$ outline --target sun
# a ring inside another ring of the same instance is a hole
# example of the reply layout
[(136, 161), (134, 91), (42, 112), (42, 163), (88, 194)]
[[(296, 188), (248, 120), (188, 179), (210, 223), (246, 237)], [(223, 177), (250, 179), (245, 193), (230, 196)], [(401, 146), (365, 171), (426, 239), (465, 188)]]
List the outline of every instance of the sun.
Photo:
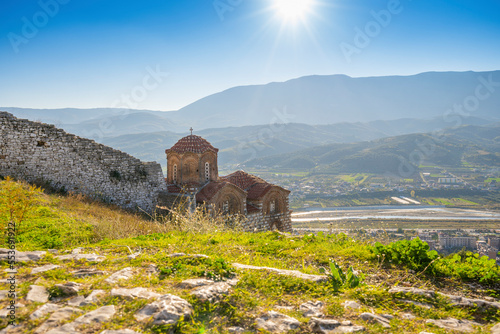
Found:
[(276, 11), (279, 16), (284, 20), (293, 22), (304, 19), (304, 18), (311, 10), (312, 5), (314, 0), (273, 0), (273, 4), (272, 6)]

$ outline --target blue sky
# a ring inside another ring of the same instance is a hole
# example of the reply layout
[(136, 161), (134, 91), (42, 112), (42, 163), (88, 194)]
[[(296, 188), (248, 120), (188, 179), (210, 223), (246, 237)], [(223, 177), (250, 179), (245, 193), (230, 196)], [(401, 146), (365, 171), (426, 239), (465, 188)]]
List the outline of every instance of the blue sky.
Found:
[[(500, 1), (496, 0), (383, 0), (316, 0), (299, 19), (286, 21), (272, 7), (276, 0), (148, 0), (141, 1), (115, 0), (5, 0), (0, 3), (0, 106), (9, 107), (54, 108), (72, 107), (83, 108), (123, 106), (124, 96), (135, 93), (131, 107), (139, 109), (176, 110), (198, 99), (234, 86), (282, 81), (306, 75), (346, 74), (352, 76), (408, 75), (428, 71), (483, 71), (500, 69)], [(156, 79), (151, 77), (150, 71), (162, 72)]]

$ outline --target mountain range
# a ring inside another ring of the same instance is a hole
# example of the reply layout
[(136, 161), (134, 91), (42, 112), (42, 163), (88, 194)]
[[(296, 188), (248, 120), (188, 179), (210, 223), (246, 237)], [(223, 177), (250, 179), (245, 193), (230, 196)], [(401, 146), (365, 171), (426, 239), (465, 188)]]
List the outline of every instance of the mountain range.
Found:
[[(219, 158), (221, 165), (243, 163), (268, 165), (277, 154), (286, 154), (323, 145), (338, 144), (352, 144), (351, 150), (362, 149), (369, 142), (376, 146), (373, 141), (382, 138), (421, 133), (427, 133), (440, 129), (461, 129), (463, 125), (488, 126), (500, 120), (500, 71), (484, 72), (429, 72), (411, 76), (397, 76), (356, 78), (340, 75), (302, 77), (284, 82), (261, 85), (235, 87), (203, 98), (177, 111), (163, 111), (106, 108), (86, 109), (33, 109), (0, 107), (18, 117), (51, 123), (68, 131), (124, 151), (144, 160), (154, 160), (166, 165), (164, 150), (186, 135), (189, 128), (194, 127), (194, 133), (203, 137), (220, 149)], [(316, 166), (321, 160), (306, 158), (305, 165)], [(332, 146), (333, 152), (341, 148)]]

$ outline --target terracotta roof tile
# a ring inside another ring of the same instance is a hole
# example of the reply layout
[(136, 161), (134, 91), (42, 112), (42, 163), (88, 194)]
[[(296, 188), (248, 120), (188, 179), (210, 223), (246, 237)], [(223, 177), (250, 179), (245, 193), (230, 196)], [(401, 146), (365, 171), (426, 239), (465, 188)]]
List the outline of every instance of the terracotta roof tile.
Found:
[(247, 173), (243, 171), (237, 171), (233, 173), (226, 176), (220, 177), (223, 179), (234, 184), (235, 185), (248, 192), (248, 199), (253, 200), (259, 199), (267, 193), (274, 185), (254, 175)]
[(213, 147), (208, 141), (203, 138), (199, 136), (194, 135), (190, 135), (180, 139), (175, 145), (165, 151), (167, 153), (172, 152), (181, 153), (203, 153), (207, 151), (211, 151), (217, 154), (218, 149)]
[(211, 198), (217, 194), (222, 188), (228, 184), (229, 183), (224, 181), (220, 181), (218, 182), (211, 182), (204, 186), (196, 195), (196, 201), (199, 202), (209, 202)]
[(247, 213), (252, 214), (250, 213), (260, 212), (260, 209), (248, 203), (247, 204)]

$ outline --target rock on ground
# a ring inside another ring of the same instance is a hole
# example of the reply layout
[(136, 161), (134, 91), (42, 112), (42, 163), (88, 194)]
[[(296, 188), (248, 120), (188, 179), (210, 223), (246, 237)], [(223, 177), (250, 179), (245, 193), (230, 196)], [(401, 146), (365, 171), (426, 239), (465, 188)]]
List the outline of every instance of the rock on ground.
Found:
[(346, 321), (340, 322), (336, 320), (330, 319), (321, 319), (313, 317), (309, 323), (309, 328), (312, 333), (330, 334), (331, 333), (351, 333), (363, 331), (366, 329), (362, 326), (353, 325), (350, 321)]
[(257, 328), (269, 331), (275, 333), (285, 333), (292, 330), (299, 328), (300, 322), (294, 318), (288, 316), (274, 311), (270, 311), (256, 319)]
[(45, 303), (48, 302), (49, 294), (46, 288), (42, 286), (30, 285), (30, 290), (27, 295), (26, 300), (30, 301), (35, 302)]
[(56, 284), (55, 287), (60, 289), (63, 294), (66, 295), (77, 295), (81, 287), (81, 284), (74, 282), (66, 282), (68, 283), (60, 284)]
[(61, 322), (71, 317), (76, 313), (81, 313), (82, 311), (78, 309), (71, 307), (64, 307), (57, 310), (40, 326), (35, 330), (35, 333), (38, 334), (44, 333), (53, 329), (59, 326)]
[(105, 282), (112, 284), (116, 283), (121, 280), (127, 280), (131, 278), (134, 274), (133, 269), (129, 267), (128, 267), (116, 272), (106, 279)]
[(44, 266), (32, 269), (31, 273), (32, 275), (48, 271), (56, 269), (62, 267), (58, 265), (53, 265), (49, 264)]
[(100, 333), (101, 334), (139, 334), (141, 333), (128, 329), (122, 329), (120, 330), (106, 330)]
[(382, 325), (382, 326), (386, 328), (390, 328), (390, 321), (393, 317), (389, 315), (381, 315), (369, 313), (363, 313), (358, 316), (362, 319), (362, 320), (373, 323), (378, 323)]
[(103, 271), (90, 268), (91, 269), (82, 269), (75, 271), (71, 272), (73, 276), (78, 278), (94, 276), (103, 275), (106, 273)]
[(46, 315), (55, 311), (56, 311), (61, 308), (61, 306), (56, 304), (48, 303), (47, 303), (38, 308), (36, 311), (31, 314), (29, 318), (33, 320), (45, 317)]
[(174, 295), (168, 294), (160, 297), (157, 301), (147, 305), (138, 311), (135, 315), (136, 320), (141, 321), (149, 320), (151, 317), (153, 325), (176, 325), (182, 316), (186, 320), (190, 318), (193, 312), (193, 309), (190, 303), (183, 299)]
[(475, 330), (472, 325), (479, 326), (480, 326), (480, 324), (472, 321), (466, 320), (460, 320), (452, 318), (449, 318), (445, 319), (435, 320), (431, 319), (427, 320), (427, 323), (431, 323), (441, 328), (446, 329), (463, 332), (470, 332), (475, 331)]
[(112, 289), (111, 292), (111, 296), (116, 296), (124, 298), (133, 299), (139, 298), (144, 299), (155, 299), (161, 296), (160, 295), (160, 294), (153, 292), (152, 292), (145, 288), (139, 287), (135, 288), (129, 289), (124, 288), (120, 288)]
[(300, 311), (302, 311), (304, 316), (307, 317), (314, 317), (319, 318), (323, 317), (323, 314), (321, 310), (324, 306), (323, 302), (319, 301), (309, 301), (305, 303), (304, 303), (299, 306)]
[(317, 282), (324, 282), (328, 280), (327, 275), (317, 275), (305, 274), (299, 271), (293, 270), (287, 270), (268, 267), (261, 267), (236, 263), (233, 263), (233, 266), (238, 269), (262, 270), (274, 272), (283, 275), (295, 277), (306, 280)]
[(83, 260), (91, 262), (101, 262), (105, 260), (105, 256), (100, 256), (96, 254), (67, 254), (69, 255), (64, 255), (56, 256), (57, 259), (62, 260), (74, 260), (78, 261), (79, 260)]
[(491, 328), (491, 334), (500, 334), (500, 323), (497, 324)]
[(343, 303), (345, 309), (346, 308), (354, 309), (358, 309), (362, 306), (358, 303), (359, 302), (348, 300)]
[(76, 319), (72, 322), (59, 327), (49, 331), (47, 334), (70, 334), (78, 333), (77, 328), (78, 326), (96, 323), (102, 323), (110, 320), (116, 312), (114, 304), (109, 306), (105, 306), (98, 309), (92, 311)]
[(406, 293), (413, 294), (423, 296), (430, 298), (434, 298), (436, 296), (436, 292), (433, 290), (427, 290), (410, 287), (394, 287), (389, 290), (389, 293), (399, 293), (408, 294)]
[(4, 260), (7, 261), (9, 260), (9, 256), (15, 255), (15, 262), (22, 262), (39, 261), (47, 253), (44, 251), (20, 252), (21, 251), (14, 250), (15, 254), (11, 254), (12, 250), (8, 249), (0, 248), (0, 261)]
[(208, 301), (213, 302), (217, 300), (222, 296), (227, 294), (232, 287), (237, 284), (238, 280), (234, 279), (235, 280), (229, 280), (225, 282), (215, 282), (210, 285), (202, 287), (197, 288), (192, 291), (192, 294), (202, 301)]

